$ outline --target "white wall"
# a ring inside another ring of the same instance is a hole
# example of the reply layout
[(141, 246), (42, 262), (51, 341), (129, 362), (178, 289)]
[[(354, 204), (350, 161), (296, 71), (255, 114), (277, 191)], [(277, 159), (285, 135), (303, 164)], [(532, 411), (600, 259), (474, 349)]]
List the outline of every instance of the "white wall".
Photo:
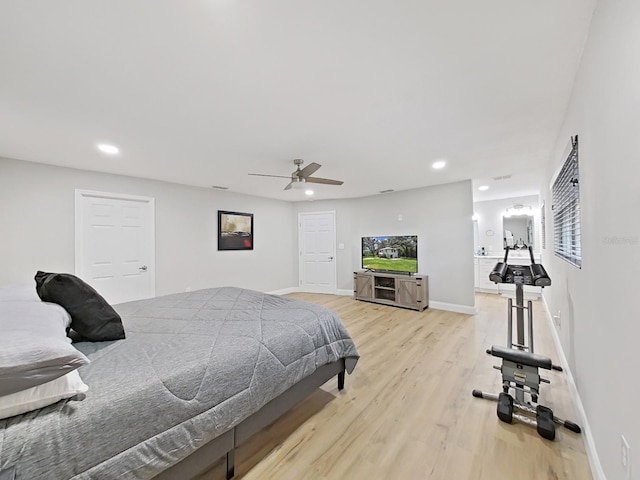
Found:
[(296, 203), (295, 213), (336, 210), (337, 242), (345, 244), (345, 250), (337, 250), (338, 289), (353, 291), (353, 272), (361, 269), (360, 244), (362, 236), (399, 235), (418, 234), (418, 260), (420, 273), (429, 275), (430, 300), (445, 303), (470, 307), (474, 307), (474, 279), (473, 260), (472, 193), (470, 181), (456, 183), (354, 199)]
[[(52, 166), (0, 158), (0, 223), (1, 229), (0, 268), (0, 284), (31, 283), (37, 270), (74, 272), (74, 191), (81, 189), (154, 197), (156, 208), (156, 294), (163, 294), (216, 286), (233, 285), (267, 291), (289, 288), (297, 286), (297, 213), (303, 211), (336, 210), (338, 243), (344, 243), (346, 248), (337, 252), (339, 290), (352, 290), (352, 273), (360, 267), (360, 238), (366, 235), (415, 234), (419, 236), (419, 272), (430, 275), (430, 300), (470, 307), (474, 306), (472, 257), (467, 254), (473, 247), (471, 182), (463, 182), (363, 198), (332, 201), (291, 203), (170, 183)], [(253, 251), (217, 252), (217, 210), (230, 210), (254, 213), (255, 246)]]
[[(32, 283), (36, 270), (74, 272), (74, 189), (84, 189), (155, 197), (156, 214), (156, 295), (184, 291), (188, 287), (193, 289), (230, 285), (266, 291), (288, 288), (297, 283), (296, 244), (297, 233), (291, 221), (293, 206), (287, 202), (150, 180), (71, 169), (0, 158), (0, 285), (16, 283)], [(217, 251), (217, 213), (218, 209), (254, 213), (254, 251)]]
[[(533, 210), (534, 222), (534, 252), (540, 252), (541, 241), (540, 230), (540, 201), (538, 195), (524, 196), (493, 200), (474, 202), (473, 206), (474, 212), (478, 217), (478, 239), (479, 243), (476, 247), (484, 247), (487, 254), (494, 253), (503, 254), (504, 250), (503, 243), (503, 214), (507, 209), (516, 205), (530, 206)], [(492, 236), (487, 235), (487, 231), (493, 232)], [(516, 237), (514, 241), (519, 240)]]
[[(552, 211), (547, 207), (547, 249), (543, 251), (543, 261), (553, 280), (553, 286), (544, 289), (544, 296), (552, 313), (561, 312), (561, 324), (558, 332), (584, 407), (602, 468), (609, 480), (627, 479), (621, 464), (621, 434), (625, 435), (631, 447), (632, 479), (640, 480), (640, 418), (636, 409), (640, 398), (640, 349), (637, 344), (640, 339), (640, 172), (640, 3), (636, 0), (608, 0), (598, 2), (570, 103), (548, 171), (547, 179), (549, 183), (564, 161), (564, 152), (571, 135), (579, 134), (579, 155), (583, 265), (581, 270), (552, 255)], [(551, 205), (549, 187), (546, 183), (543, 194), (547, 205)]]

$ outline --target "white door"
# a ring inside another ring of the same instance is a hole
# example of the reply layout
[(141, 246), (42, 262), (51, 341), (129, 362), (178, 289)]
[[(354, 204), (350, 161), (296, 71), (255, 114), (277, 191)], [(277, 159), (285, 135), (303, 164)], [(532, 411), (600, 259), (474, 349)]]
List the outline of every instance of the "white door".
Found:
[(154, 198), (76, 190), (76, 275), (92, 286), (111, 304), (126, 302), (155, 296), (155, 243)]
[(299, 266), (299, 282), (301, 290), (309, 292), (324, 293), (336, 293), (336, 263), (335, 259), (336, 253), (335, 212), (318, 212), (314, 213), (299, 213), (299, 253), (300, 257)]

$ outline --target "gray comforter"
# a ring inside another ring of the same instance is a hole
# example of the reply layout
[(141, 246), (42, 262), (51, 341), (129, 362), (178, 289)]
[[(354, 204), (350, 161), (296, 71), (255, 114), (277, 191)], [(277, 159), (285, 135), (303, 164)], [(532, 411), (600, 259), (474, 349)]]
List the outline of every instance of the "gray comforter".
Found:
[(150, 478), (189, 455), (199, 447), (237, 424), (320, 366), (345, 358), (347, 371), (351, 373), (358, 359), (356, 348), (337, 315), (320, 306), (291, 299), (242, 289), (226, 287), (172, 295), (118, 305), (116, 309), (122, 317), (128, 339), (119, 341), (75, 344), (93, 362), (78, 371), (90, 388), (84, 399), (67, 400), (39, 410), (0, 421), (0, 480)]

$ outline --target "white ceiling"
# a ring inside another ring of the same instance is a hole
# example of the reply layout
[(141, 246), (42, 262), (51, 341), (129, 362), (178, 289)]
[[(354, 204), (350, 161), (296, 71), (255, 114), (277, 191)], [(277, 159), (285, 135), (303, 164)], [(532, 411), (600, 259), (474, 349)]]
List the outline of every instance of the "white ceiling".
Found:
[[(5, 157), (201, 186), (223, 185), (233, 191), (292, 201), (305, 199), (302, 191), (283, 191), (287, 179), (251, 177), (248, 172), (290, 175), (295, 157), (324, 165), (315, 175), (344, 180), (344, 186), (318, 186), (315, 199), (361, 197), (389, 189), (401, 190), (468, 179), (487, 184), (491, 177), (511, 174), (528, 185), (514, 187), (523, 195), (538, 187), (523, 179), (538, 178), (555, 142), (568, 101), (595, 0), (392, 0), (210, 0), (206, 1), (132, 0), (0, 0), (0, 156)], [(122, 154), (110, 158), (94, 149), (100, 141), (119, 145)], [(430, 163), (444, 157), (447, 168), (434, 172)]]

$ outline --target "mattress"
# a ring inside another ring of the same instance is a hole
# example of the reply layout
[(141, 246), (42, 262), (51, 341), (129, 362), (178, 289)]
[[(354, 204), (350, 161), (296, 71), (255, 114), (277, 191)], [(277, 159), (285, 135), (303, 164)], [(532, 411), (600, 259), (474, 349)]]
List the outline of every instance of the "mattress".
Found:
[(351, 373), (358, 359), (356, 347), (337, 315), (320, 306), (288, 298), (231, 287), (170, 295), (116, 305), (115, 309), (122, 317), (127, 336), (126, 340), (75, 344), (92, 362), (78, 371), (89, 388), (84, 399), (74, 398), (22, 415), (0, 420), (0, 480), (67, 479), (148, 479), (188, 456), (204, 444), (233, 427), (322, 365), (344, 359), (347, 372)]

